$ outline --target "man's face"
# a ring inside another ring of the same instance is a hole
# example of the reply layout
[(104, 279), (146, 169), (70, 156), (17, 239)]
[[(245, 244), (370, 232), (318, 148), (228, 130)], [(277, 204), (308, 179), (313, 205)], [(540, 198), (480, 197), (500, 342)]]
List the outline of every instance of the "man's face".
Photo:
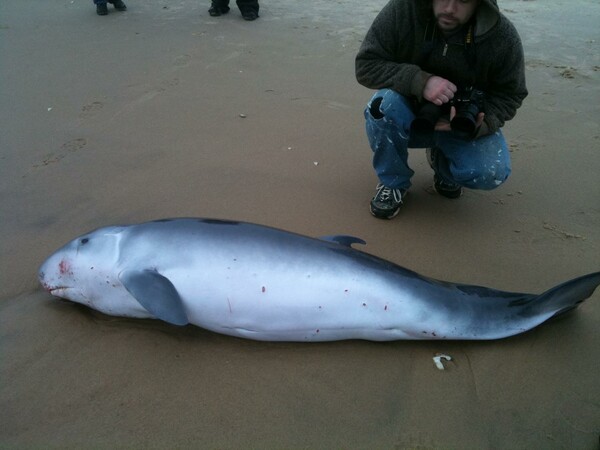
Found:
[(438, 25), (443, 32), (451, 32), (456, 30), (469, 21), (476, 9), (479, 3), (479, 0), (433, 0), (433, 11)]

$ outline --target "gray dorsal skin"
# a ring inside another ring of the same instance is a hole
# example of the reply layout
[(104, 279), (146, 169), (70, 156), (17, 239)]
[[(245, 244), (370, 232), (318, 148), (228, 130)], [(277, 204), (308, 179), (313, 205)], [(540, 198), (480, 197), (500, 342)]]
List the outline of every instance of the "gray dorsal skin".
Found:
[(187, 325), (189, 322), (185, 312), (183, 303), (176, 289), (169, 279), (152, 270), (124, 270), (119, 274), (119, 278), (123, 285), (132, 296), (148, 311), (157, 318), (169, 323), (176, 325)]
[(357, 244), (366, 245), (365, 241), (359, 238), (353, 236), (347, 235), (329, 235), (320, 237), (321, 240), (331, 242), (337, 243), (344, 246), (348, 247), (352, 247), (353, 244)]
[(351, 236), (332, 236), (316, 239), (274, 228), (243, 222), (188, 218), (169, 219), (126, 226), (104, 227), (75, 239), (51, 255), (40, 268), (39, 279), (43, 287), (54, 295), (86, 305), (107, 314), (127, 317), (156, 318), (178, 325), (192, 324), (217, 332), (251, 339), (277, 341), (327, 341), (349, 339), (381, 341), (403, 339), (439, 339), (484, 340), (504, 338), (530, 330), (551, 318), (574, 308), (591, 295), (600, 283), (600, 271), (561, 284), (540, 295), (505, 292), (484, 287), (440, 281), (426, 277), (391, 262), (352, 248), (352, 244), (365, 242)]

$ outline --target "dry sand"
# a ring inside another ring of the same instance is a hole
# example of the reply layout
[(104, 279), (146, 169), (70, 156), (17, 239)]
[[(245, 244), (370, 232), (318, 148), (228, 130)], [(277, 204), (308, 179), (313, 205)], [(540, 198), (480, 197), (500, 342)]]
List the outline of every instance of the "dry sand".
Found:
[[(354, 57), (367, 28), (385, 1), (263, 1), (260, 20), (245, 23), (235, 7), (227, 17), (210, 18), (207, 1), (128, 0), (129, 12), (97, 17), (90, 0), (19, 0), (0, 3), (0, 220), (0, 448), (152, 448), (597, 449), (600, 424), (600, 296), (598, 292), (574, 314), (517, 337), (493, 342), (340, 342), (320, 344), (257, 343), (218, 335), (193, 327), (178, 328), (157, 322), (111, 318), (54, 298), (39, 289), (36, 268), (52, 251), (75, 236), (99, 226), (181, 216), (228, 218), (256, 222), (315, 236), (344, 232), (366, 239), (367, 251), (433, 277), (517, 291), (540, 292), (567, 279), (600, 269), (600, 28), (600, 4), (595, 0), (500, 1), (501, 7), (520, 29), (526, 50), (529, 99), (504, 131), (512, 147), (514, 171), (507, 184), (492, 192), (468, 192), (457, 202), (431, 194), (431, 173), (420, 150), (413, 151), (414, 187), (402, 215), (389, 222), (371, 218), (367, 206), (376, 183), (363, 126), (362, 108), (372, 93), (354, 81)], [(431, 357), (440, 352), (453, 356), (445, 371), (436, 370)]]

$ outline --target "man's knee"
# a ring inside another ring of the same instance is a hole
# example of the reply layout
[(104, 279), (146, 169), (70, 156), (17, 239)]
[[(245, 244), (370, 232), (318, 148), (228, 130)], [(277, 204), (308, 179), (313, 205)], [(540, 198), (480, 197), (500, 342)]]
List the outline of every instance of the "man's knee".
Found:
[(413, 120), (414, 116), (410, 103), (405, 97), (390, 89), (382, 89), (373, 96), (369, 102), (365, 111), (366, 120), (383, 120), (399, 125), (409, 124)]
[(511, 172), (510, 166), (499, 162), (493, 162), (491, 163), (485, 163), (475, 167), (455, 169), (451, 169), (455, 182), (463, 186), (471, 189), (486, 190), (491, 190), (497, 188), (507, 180)]
[(450, 171), (456, 183), (468, 188), (483, 190), (491, 190), (497, 188), (505, 182), (511, 173), (511, 163), (507, 144), (501, 132), (499, 131), (492, 135), (486, 136), (473, 141), (466, 145), (459, 154), (454, 157), (450, 166)]

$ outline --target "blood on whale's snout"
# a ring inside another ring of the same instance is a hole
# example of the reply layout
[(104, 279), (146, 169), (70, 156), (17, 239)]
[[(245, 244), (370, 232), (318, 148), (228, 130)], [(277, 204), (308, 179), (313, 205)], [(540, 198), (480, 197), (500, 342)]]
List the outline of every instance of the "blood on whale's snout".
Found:
[(63, 259), (59, 262), (59, 273), (62, 275), (69, 273), (71, 268), (69, 263), (67, 260)]

